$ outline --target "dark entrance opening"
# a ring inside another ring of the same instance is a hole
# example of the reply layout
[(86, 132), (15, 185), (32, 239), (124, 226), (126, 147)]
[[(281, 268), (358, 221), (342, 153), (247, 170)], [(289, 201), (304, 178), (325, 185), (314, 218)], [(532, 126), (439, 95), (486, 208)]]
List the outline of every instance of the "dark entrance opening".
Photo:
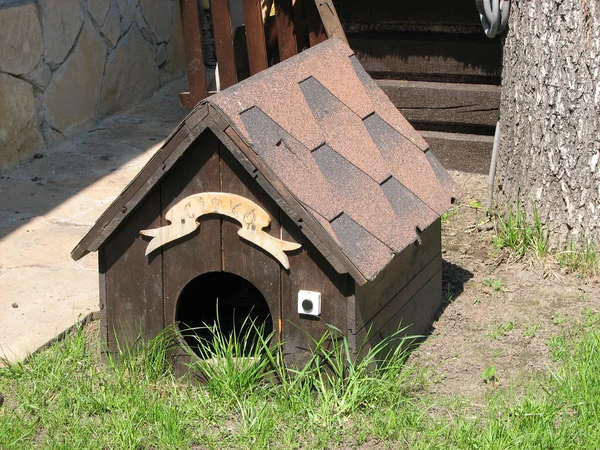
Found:
[(226, 272), (211, 272), (199, 276), (190, 281), (183, 290), (178, 300), (176, 315), (176, 320), (179, 324), (179, 328), (186, 342), (195, 353), (201, 356), (199, 340), (214, 348), (214, 333), (206, 327), (214, 328), (216, 324), (220, 333), (227, 337), (235, 336), (239, 343), (246, 348), (246, 357), (250, 352), (254, 343), (258, 342), (258, 333), (262, 334), (265, 339), (273, 332), (273, 325), (270, 311), (267, 302), (262, 294), (252, 283), (237, 275)]

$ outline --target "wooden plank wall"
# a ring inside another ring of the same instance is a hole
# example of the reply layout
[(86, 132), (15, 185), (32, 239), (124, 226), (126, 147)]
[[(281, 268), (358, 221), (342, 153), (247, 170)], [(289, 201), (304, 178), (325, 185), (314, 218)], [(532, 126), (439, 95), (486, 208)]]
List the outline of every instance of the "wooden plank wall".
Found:
[[(202, 218), (198, 230), (163, 247), (163, 264), (164, 284), (163, 289), (165, 302), (164, 317), (166, 325), (174, 323), (179, 295), (188, 282), (200, 274), (208, 272), (221, 270), (221, 221), (219, 217), (209, 215)], [(160, 186), (162, 210), (163, 214), (185, 197), (202, 192), (220, 191), (219, 168), (219, 142), (213, 134), (208, 131), (200, 136), (176, 164)], [(163, 220), (162, 226), (168, 224)]]
[(133, 212), (128, 220), (124, 222), (103, 248), (106, 295), (106, 315), (108, 351), (116, 352), (120, 344), (137, 342), (138, 338), (151, 339), (164, 327), (162, 291), (162, 254), (158, 251), (148, 257), (144, 255), (147, 242), (138, 232), (142, 229), (160, 227), (160, 192), (156, 190), (148, 195), (144, 202), (144, 206)]
[[(314, 347), (311, 337), (318, 339), (328, 331), (327, 324), (334, 326), (346, 334), (348, 327), (347, 298), (352, 296), (354, 284), (353, 280), (346, 274), (338, 274), (320, 253), (297, 228), (296, 224), (282, 213), (282, 239), (300, 243), (304, 246), (300, 250), (289, 254), (290, 270), (282, 270), (282, 301), (283, 339), (285, 343), (286, 362), (302, 366), (310, 354), (308, 350)], [(299, 290), (308, 290), (320, 292), (322, 296), (322, 313), (320, 317), (300, 316), (297, 311), (297, 298)]]
[(385, 79), (376, 81), (390, 99), (416, 129), (422, 130), (441, 131), (491, 135), (494, 131), (498, 115), (500, 96), (500, 86), (479, 84), (445, 83)]
[[(355, 296), (356, 310), (356, 341), (361, 344), (367, 337), (370, 342), (376, 343), (382, 336), (383, 331), (390, 331), (390, 327), (398, 327), (401, 321), (403, 325), (415, 324), (409, 333), (421, 333), (425, 331), (421, 327), (424, 322), (421, 318), (417, 324), (414, 317), (403, 317), (401, 312), (406, 304), (426, 285), (432, 284), (431, 289), (438, 287), (440, 291), (436, 295), (419, 300), (424, 311), (437, 310), (441, 303), (441, 278), (438, 285), (434, 285), (438, 271), (441, 275), (442, 262), (441, 253), (441, 223), (439, 219), (421, 233), (421, 245), (413, 244), (398, 255), (392, 261), (378, 276), (373, 282), (357, 287)], [(395, 322), (389, 322), (392, 317), (396, 317)], [(427, 313), (422, 317), (429, 317)]]
[[(273, 342), (277, 342), (279, 338), (278, 325), (281, 315), (280, 311), (281, 283), (279, 262), (260, 248), (240, 238), (237, 233), (240, 227), (239, 223), (228, 217), (222, 217), (222, 249), (223, 271), (238, 275), (252, 283), (264, 296), (271, 312), (275, 333)], [(220, 163), (221, 183), (221, 191), (236, 194), (252, 200), (265, 209), (272, 219), (271, 226), (266, 230), (270, 235), (279, 238), (280, 234), (279, 215), (279, 209), (275, 203), (258, 185), (255, 181), (225, 147), (221, 145), (221, 159)]]

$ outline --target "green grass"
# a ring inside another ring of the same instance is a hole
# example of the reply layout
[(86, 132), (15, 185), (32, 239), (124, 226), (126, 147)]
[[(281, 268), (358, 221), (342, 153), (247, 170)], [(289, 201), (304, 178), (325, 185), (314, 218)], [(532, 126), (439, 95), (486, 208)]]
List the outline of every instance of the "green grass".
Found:
[(495, 366), (491, 365), (492, 366), (489, 366), (483, 371), (481, 375), (482, 379), (486, 384), (491, 383), (493, 383), (497, 381), (496, 373), (496, 369)]
[(536, 336), (537, 332), (540, 328), (540, 325), (536, 323), (530, 323), (525, 326), (525, 328), (522, 333), (523, 336), (528, 338), (532, 338)]
[(502, 280), (498, 279), (494, 279), (486, 278), (482, 280), (482, 284), (487, 287), (491, 288), (493, 291), (498, 292), (505, 292), (506, 290), (502, 282)]
[(494, 324), (489, 327), (488, 333), (488, 337), (495, 340), (499, 339), (509, 332), (514, 329), (515, 325), (511, 320), (507, 322), (499, 323)]
[[(355, 448), (365, 443), (376, 448), (457, 449), (596, 449), (600, 438), (600, 315), (588, 311), (585, 322), (579, 327), (566, 326), (549, 343), (556, 364), (547, 376), (538, 377), (517, 400), (494, 384), (497, 368), (490, 366), (481, 376), (492, 388), (483, 409), (474, 411), (459, 405), (458, 399), (442, 399), (426, 394), (414, 373), (404, 369), (405, 353), (383, 342), (359, 360), (355, 361), (339, 331), (333, 328), (321, 339), (315, 340), (305, 363), (295, 370), (284, 366), (279, 346), (242, 358), (248, 350), (225, 337), (220, 344), (212, 346), (211, 362), (200, 363), (207, 379), (204, 384), (187, 383), (174, 377), (167, 358), (173, 342), (170, 330), (148, 343), (124, 348), (104, 366), (98, 363), (98, 344), (81, 329), (52, 347), (32, 356), (27, 362), (0, 369), (0, 389), (7, 401), (0, 408), (0, 446), (3, 450), (36, 448), (75, 449), (301, 448)], [(375, 364), (388, 354), (388, 364)]]
[[(374, 424), (385, 423), (390, 427), (403, 423), (413, 424), (415, 436), (425, 409), (412, 405), (421, 402), (408, 396), (414, 387), (410, 371), (404, 369), (405, 350), (384, 341), (364, 353), (363, 359), (355, 360), (351, 355), (347, 340), (340, 337), (340, 331), (333, 328), (319, 340), (315, 340), (304, 364), (297, 368), (286, 368), (279, 346), (268, 347), (262, 338), (249, 349), (239, 342), (247, 342), (253, 324), (248, 324), (239, 339), (220, 335), (215, 328), (215, 344), (200, 343), (200, 350), (205, 358), (191, 365), (205, 376), (205, 384), (190, 384), (174, 376), (167, 357), (173, 344), (173, 333), (168, 330), (148, 343), (122, 347), (118, 355), (109, 358), (105, 368), (98, 363), (98, 347), (80, 330), (54, 346), (31, 357), (27, 363), (12, 364), (0, 370), (0, 391), (6, 396), (6, 403), (0, 410), (0, 448), (4, 450), (33, 448), (84, 449), (208, 448), (329, 448), (332, 444), (349, 442), (354, 445), (374, 436), (395, 440), (399, 431)], [(385, 405), (385, 415), (379, 414), (380, 405)]]
[(448, 211), (444, 212), (441, 217), (441, 224), (443, 225), (447, 223), (448, 223), (449, 219), (454, 216), (458, 214), (458, 208), (456, 207), (451, 207)]
[(532, 201), (532, 207), (533, 217), (529, 218), (526, 212), (518, 201), (514, 205), (505, 216), (496, 215), (495, 224), (496, 235), (494, 238), (494, 246), (499, 249), (510, 249), (517, 258), (521, 258), (530, 253), (538, 257), (542, 257), (547, 255), (549, 248), (549, 233), (547, 228), (541, 223), (536, 205)]
[(577, 274), (581, 276), (598, 276), (600, 273), (600, 255), (597, 246), (591, 243), (586, 243), (580, 246), (576, 246), (572, 241), (565, 250), (556, 254), (557, 260), (560, 266), (565, 268), (568, 272)]
[[(541, 258), (549, 255), (550, 249), (550, 236), (548, 228), (541, 223), (536, 205), (532, 201), (532, 217), (529, 217), (521, 204), (517, 201), (505, 216), (495, 215), (495, 236), (493, 240), (494, 246), (499, 249), (508, 249), (518, 259), (522, 258), (527, 255), (533, 255)], [(582, 277), (595, 277), (600, 275), (600, 254), (597, 244), (588, 241), (582, 244), (576, 244), (571, 241), (565, 250), (552, 253), (561, 267), (565, 268), (567, 272), (576, 274)]]

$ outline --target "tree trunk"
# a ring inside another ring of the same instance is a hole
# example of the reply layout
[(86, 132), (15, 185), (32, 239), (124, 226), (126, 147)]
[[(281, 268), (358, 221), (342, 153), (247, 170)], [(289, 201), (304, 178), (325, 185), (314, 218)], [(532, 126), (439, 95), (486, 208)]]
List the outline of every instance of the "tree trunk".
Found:
[(555, 247), (563, 247), (567, 242), (600, 241), (600, 40), (600, 0), (513, 0), (508, 34), (505, 39), (504, 51), (501, 110), (501, 139), (498, 158), (497, 187), (497, 205), (500, 210), (507, 209), (519, 199), (531, 214), (533, 200), (537, 207), (542, 221), (549, 227), (551, 242)]

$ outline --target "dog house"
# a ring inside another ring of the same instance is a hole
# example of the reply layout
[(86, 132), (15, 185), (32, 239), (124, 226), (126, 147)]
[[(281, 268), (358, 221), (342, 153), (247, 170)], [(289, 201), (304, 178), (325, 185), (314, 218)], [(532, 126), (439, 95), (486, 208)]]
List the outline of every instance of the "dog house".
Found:
[(373, 342), (395, 331), (400, 323), (410, 326), (408, 333), (426, 332), (442, 300), (440, 215), (451, 206), (456, 189), (418, 132), (412, 128), (356, 60), (350, 48), (337, 39), (331, 39), (223, 91), (197, 105), (71, 253), (76, 260), (90, 252), (99, 252), (101, 332), (111, 351), (120, 342), (151, 338), (167, 325), (179, 322), (191, 327), (214, 323), (218, 315), (224, 333), (233, 330), (248, 317), (262, 322), (283, 345), (289, 360), (297, 360), (310, 345), (310, 336), (320, 337), (330, 324), (346, 333), (354, 350), (368, 329)]

